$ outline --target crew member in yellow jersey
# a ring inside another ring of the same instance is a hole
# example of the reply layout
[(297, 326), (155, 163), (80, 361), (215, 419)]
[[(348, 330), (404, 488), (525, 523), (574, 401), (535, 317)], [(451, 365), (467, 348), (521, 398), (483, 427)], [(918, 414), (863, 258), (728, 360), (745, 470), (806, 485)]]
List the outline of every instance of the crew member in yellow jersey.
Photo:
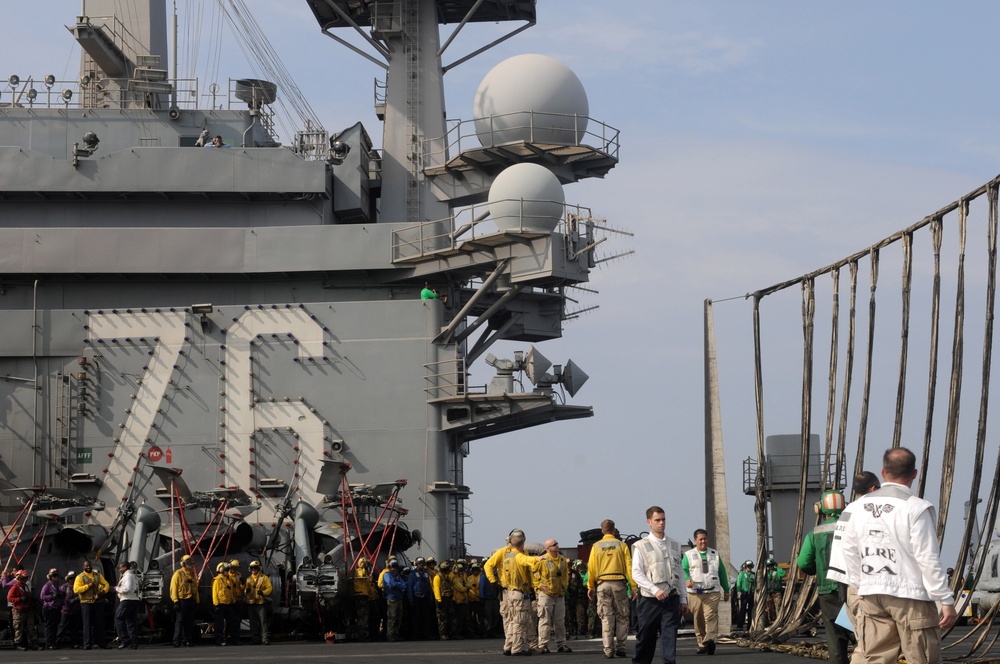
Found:
[(447, 640), (454, 636), (453, 630), (454, 618), (454, 608), (451, 567), (451, 563), (446, 560), (441, 563), (439, 572), (432, 581), (432, 589), (435, 599), (438, 633), (441, 640)]
[(243, 578), (240, 569), (241, 565), (239, 559), (233, 559), (229, 561), (229, 575), (233, 590), (234, 596), (234, 602), (238, 603), (243, 601)]
[(102, 600), (110, 590), (110, 585), (100, 572), (93, 570), (91, 561), (84, 561), (81, 573), (76, 578), (74, 584), (74, 591), (79, 598), (82, 618), (84, 649), (90, 649), (95, 645), (100, 648), (107, 648), (104, 626), (104, 614), (105, 604)]
[(477, 560), (474, 558), (469, 560), (469, 569), (466, 575), (467, 584), (469, 589), (469, 603), (471, 628), (474, 635), (478, 638), (484, 638), (482, 602), (479, 593), (479, 580), (481, 569)]
[(627, 638), (629, 622), (629, 610), (628, 587), (636, 588), (631, 576), (631, 556), (628, 546), (615, 536), (615, 522), (606, 518), (600, 525), (604, 537), (592, 546), (588, 563), (588, 598), (593, 602), (596, 598), (597, 612), (601, 619), (603, 646), (605, 658), (626, 657), (625, 644)]
[(262, 573), (260, 561), (254, 560), (249, 563), (250, 574), (247, 578), (244, 589), (244, 593), (248, 606), (251, 644), (269, 645), (270, 639), (268, 613), (273, 587), (268, 575)]
[(233, 591), (233, 582), (230, 573), (230, 565), (226, 562), (220, 562), (217, 567), (217, 575), (213, 581), (212, 589), (213, 603), (215, 612), (214, 621), (215, 643), (218, 647), (227, 645), (226, 636), (235, 633), (237, 643), (239, 630), (235, 608), (236, 595)]
[[(354, 638), (363, 641), (369, 641), (369, 619), (374, 588), (367, 558), (360, 556), (357, 560), (353, 582), (355, 608), (354, 623)], [(384, 585), (384, 577), (382, 579)]]
[(521, 529), (514, 529), (509, 533), (507, 546), (496, 551), (484, 564), (484, 571), (490, 583), (502, 585), (501, 613), (504, 628), (505, 640), (503, 649), (505, 655), (521, 656), (530, 654), (528, 639), (532, 587), (531, 574), (536, 558), (523, 553), (525, 536)]
[[(566, 614), (565, 595), (568, 587), (569, 569), (568, 559), (560, 554), (558, 542), (554, 539), (548, 539), (543, 543), (547, 553), (535, 563), (533, 576), (535, 592), (537, 597), (539, 622), (538, 627), (538, 648), (544, 653), (555, 651), (562, 653), (567, 653), (572, 651), (566, 642)], [(551, 635), (554, 630), (554, 643)]]
[(451, 580), (453, 595), (454, 613), (451, 634), (453, 639), (471, 638), (471, 632), (469, 602), (470, 590), (466, 573), (466, 562), (463, 558), (455, 562), (451, 576)]
[(170, 595), (173, 602), (176, 617), (173, 641), (174, 647), (187, 646), (193, 646), (195, 613), (199, 600), (198, 577), (194, 570), (194, 561), (190, 555), (183, 555), (180, 560), (180, 568), (175, 571), (172, 577), (170, 587)]

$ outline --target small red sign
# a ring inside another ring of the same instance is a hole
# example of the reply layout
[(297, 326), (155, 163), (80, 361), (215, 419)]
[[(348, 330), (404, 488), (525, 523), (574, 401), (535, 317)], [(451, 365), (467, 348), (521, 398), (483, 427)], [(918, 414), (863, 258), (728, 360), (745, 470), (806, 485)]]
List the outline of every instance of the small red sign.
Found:
[(159, 462), (163, 457), (163, 453), (162, 449), (155, 445), (150, 447), (147, 453), (147, 458), (152, 462)]

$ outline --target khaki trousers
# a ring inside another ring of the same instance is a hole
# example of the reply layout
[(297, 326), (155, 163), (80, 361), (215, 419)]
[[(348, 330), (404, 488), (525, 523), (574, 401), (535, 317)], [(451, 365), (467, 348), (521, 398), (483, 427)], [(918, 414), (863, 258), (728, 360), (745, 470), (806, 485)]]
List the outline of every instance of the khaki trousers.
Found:
[(538, 623), (539, 619), (538, 608), (538, 604), (537, 600), (531, 600), (528, 604), (528, 615), (526, 619), (526, 627), (527, 631), (526, 642), (530, 649), (540, 649)]
[(530, 618), (530, 600), (526, 594), (516, 590), (504, 589), (500, 608), (503, 621), (505, 640), (503, 650), (515, 653), (526, 651), (529, 649), (528, 635)]
[(857, 594), (857, 590), (851, 586), (847, 586), (847, 596), (846, 601), (847, 613), (853, 627), (857, 643), (851, 656), (850, 661), (851, 664), (864, 664), (865, 660), (863, 646), (861, 638), (860, 628), (861, 616), (860, 599)]
[(33, 610), (19, 610), (13, 609), (11, 610), (14, 633), (14, 644), (27, 646), (35, 644)]
[[(566, 644), (566, 610), (564, 597), (553, 597), (543, 592), (538, 595), (538, 646), (554, 652), (557, 648)], [(553, 630), (555, 643), (552, 645), (552, 634)]]
[(942, 660), (938, 610), (935, 602), (900, 598), (887, 595), (871, 595), (860, 597), (861, 618), (860, 641), (863, 645), (866, 661), (871, 664), (895, 664), (901, 652), (909, 664), (939, 664)]
[(613, 654), (616, 649), (623, 649), (628, 635), (629, 617), (629, 601), (624, 581), (605, 581), (598, 584), (597, 589), (597, 611), (602, 623), (602, 638), (605, 655)]
[(693, 617), (695, 633), (699, 649), (703, 647), (707, 641), (716, 641), (718, 637), (718, 608), (721, 596), (720, 592), (700, 593), (688, 593), (688, 605)]

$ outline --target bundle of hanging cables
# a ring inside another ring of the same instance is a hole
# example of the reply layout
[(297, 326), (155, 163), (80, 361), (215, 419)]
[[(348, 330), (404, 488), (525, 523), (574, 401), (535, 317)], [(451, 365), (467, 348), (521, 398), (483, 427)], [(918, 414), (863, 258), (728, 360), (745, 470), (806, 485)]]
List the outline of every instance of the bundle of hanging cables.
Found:
[[(277, 84), (280, 92), (278, 101), (274, 106), (276, 121), (288, 137), (293, 135), (295, 131), (309, 125), (312, 129), (323, 130), (322, 124), (251, 12), (243, 0), (214, 0), (215, 9), (206, 20), (190, 19), (186, 21), (184, 59), (189, 71), (195, 68), (200, 56), (201, 44), (209, 44), (204, 80), (214, 81), (218, 78), (219, 66), (221, 58), (223, 25), (227, 22), (255, 78), (266, 80)], [(188, 8), (190, 16), (203, 17), (206, 13), (205, 0), (189, 0)], [(207, 28), (210, 37), (205, 41), (203, 32)]]

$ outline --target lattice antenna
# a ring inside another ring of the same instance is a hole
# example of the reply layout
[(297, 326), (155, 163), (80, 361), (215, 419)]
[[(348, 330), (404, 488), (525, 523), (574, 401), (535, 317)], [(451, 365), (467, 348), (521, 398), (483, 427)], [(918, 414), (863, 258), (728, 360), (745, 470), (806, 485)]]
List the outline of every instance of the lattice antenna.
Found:
[(594, 261), (595, 265), (600, 265), (604, 263), (623, 259), (634, 254), (636, 250), (626, 250), (616, 253), (603, 256)]
[[(584, 287), (578, 284), (574, 284), (565, 287), (563, 291), (563, 297), (569, 302), (579, 305), (580, 301), (575, 298), (568, 295), (566, 291), (572, 288), (585, 294), (595, 295), (600, 294), (598, 290), (591, 288)], [(585, 313), (598, 309), (600, 305), (594, 305), (590, 306), (584, 306), (572, 311), (564, 311), (562, 320), (566, 321), (578, 318)]]

